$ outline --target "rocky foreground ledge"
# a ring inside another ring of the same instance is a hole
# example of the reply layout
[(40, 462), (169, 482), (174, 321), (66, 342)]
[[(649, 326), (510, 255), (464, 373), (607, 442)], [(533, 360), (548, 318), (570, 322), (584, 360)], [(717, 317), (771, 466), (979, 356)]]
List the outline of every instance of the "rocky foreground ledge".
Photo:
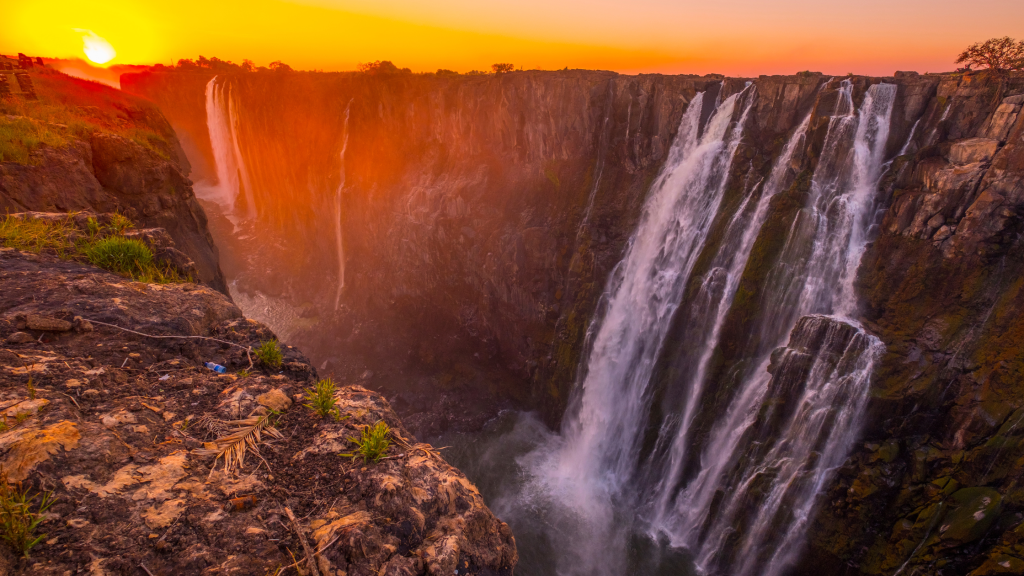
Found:
[[(304, 406), (303, 391), (318, 380), (314, 369), (298, 351), (284, 346), (281, 368), (252, 367), (245, 349), (274, 337), (267, 327), (247, 318), (222, 294), (195, 284), (149, 284), (134, 282), (86, 265), (0, 247), (0, 353), (0, 463), (12, 484), (30, 493), (52, 491), (55, 501), (35, 533), (46, 535), (25, 557), (0, 543), (0, 574), (318, 574), (322, 575), (511, 574), (518, 558), (510, 528), (492, 515), (475, 487), (427, 445), (416, 444), (383, 397), (358, 386), (342, 386), (336, 395), (340, 418), (320, 417)], [(262, 434), (257, 454), (248, 453), (241, 469), (225, 472), (223, 462), (202, 452), (237, 421), (272, 411), (281, 411), (274, 424), (283, 438)], [(371, 464), (346, 457), (361, 427), (383, 420), (392, 428), (394, 442), (383, 460)], [(204, 360), (227, 366), (223, 376), (203, 367)], [(107, 326), (112, 325), (163, 338), (146, 337)], [(204, 336), (222, 341), (178, 336)]]

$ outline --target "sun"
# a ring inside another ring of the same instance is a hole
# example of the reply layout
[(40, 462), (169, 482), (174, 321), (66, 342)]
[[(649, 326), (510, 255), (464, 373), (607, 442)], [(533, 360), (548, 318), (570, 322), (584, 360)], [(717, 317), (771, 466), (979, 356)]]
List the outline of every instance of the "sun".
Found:
[(110, 43), (90, 30), (76, 28), (75, 31), (81, 34), (84, 45), (83, 51), (89, 60), (97, 64), (104, 64), (110, 61), (116, 56), (116, 52)]

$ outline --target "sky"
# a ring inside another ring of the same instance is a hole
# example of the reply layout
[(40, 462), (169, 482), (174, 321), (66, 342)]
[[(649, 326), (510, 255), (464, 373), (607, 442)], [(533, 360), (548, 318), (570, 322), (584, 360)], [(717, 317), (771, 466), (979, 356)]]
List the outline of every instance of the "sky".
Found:
[(522, 69), (589, 68), (631, 73), (721, 73), (733, 76), (793, 73), (804, 70), (835, 74), (891, 75), (896, 70), (937, 72), (953, 70), (955, 57), (969, 44), (998, 36), (1024, 37), (1024, 0), (860, 0), (856, 2), (822, 2), (818, 0), (408, 0), (95, 0), (5, 0), (0, 21), (0, 53), (63, 58), (83, 58), (87, 44), (95, 60), (113, 56), (104, 65), (169, 63), (201, 55), (239, 62), (247, 58), (262, 66), (279, 59), (297, 69), (351, 70), (364, 61), (387, 60), (419, 72), (444, 68), (458, 71), (489, 70), (491, 63), (508, 62)]

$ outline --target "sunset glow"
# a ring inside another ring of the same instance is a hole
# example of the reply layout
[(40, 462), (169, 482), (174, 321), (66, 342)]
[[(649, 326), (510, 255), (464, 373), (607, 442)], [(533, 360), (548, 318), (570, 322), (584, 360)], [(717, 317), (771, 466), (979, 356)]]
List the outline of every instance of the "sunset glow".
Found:
[(81, 33), (84, 45), (83, 51), (90, 61), (97, 64), (104, 64), (109, 62), (116, 56), (116, 52), (110, 43), (90, 30), (75, 29), (75, 31)]
[[(443, 0), (428, 3), (411, 0), (307, 0), (292, 2), (273, 0), (206, 2), (195, 0), (111, 1), (88, 4), (71, 0), (12, 0), (0, 25), (0, 51), (63, 58), (82, 56), (84, 38), (91, 61), (109, 64), (168, 63), (202, 54), (238, 62), (247, 58), (262, 66), (278, 59), (300, 69), (351, 70), (360, 62), (387, 59), (416, 71), (488, 69), (495, 61), (511, 62), (524, 69), (592, 68), (631, 72), (757, 74), (791, 73), (807, 69), (833, 74), (857, 73), (890, 74), (896, 70), (940, 71), (954, 69), (953, 60), (965, 45), (991, 37), (1017, 34), (1024, 19), (1024, 3), (1014, 0), (979, 0), (966, 12), (949, 0), (864, 1), (855, 6), (794, 0), (766, 3), (747, 0), (701, 3), (642, 0), (631, 2), (560, 0), (489, 1)], [(97, 38), (105, 45), (88, 47)]]

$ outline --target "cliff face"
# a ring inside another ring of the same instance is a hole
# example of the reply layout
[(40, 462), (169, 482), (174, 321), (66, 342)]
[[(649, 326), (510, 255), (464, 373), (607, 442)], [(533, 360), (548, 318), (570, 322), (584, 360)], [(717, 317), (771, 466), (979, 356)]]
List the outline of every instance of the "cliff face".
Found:
[[(26, 116), (7, 116), (8, 121), (19, 120), (44, 126), (59, 133), (63, 146), (43, 145), (30, 150), (27, 162), (0, 162), (0, 213), (89, 210), (98, 213), (122, 211), (143, 226), (165, 228), (177, 246), (195, 261), (199, 280), (225, 293), (227, 289), (204, 212), (196, 200), (188, 177), (189, 165), (169, 124), (152, 104), (102, 85), (65, 76), (50, 70), (35, 73), (39, 104), (49, 115), (55, 108), (66, 124), (51, 122), (32, 105), (21, 111)], [(132, 139), (128, 134), (149, 134), (148, 138)]]
[[(646, 190), (664, 159), (686, 104), (697, 91), (717, 90), (718, 79), (689, 77), (626, 77), (597, 72), (511, 74), (500, 78), (336, 75), (244, 75), (218, 78), (236, 108), (240, 148), (252, 190), (240, 193), (236, 212), (254, 210), (261, 234), (274, 234), (275, 241), (261, 243), (261, 256), (222, 247), (227, 268), (241, 290), (286, 297), (297, 309), (291, 314), (316, 327), (289, 335), (331, 370), (343, 370), (339, 349), (384, 348), (385, 362), (427, 367), (458, 383), (486, 370), (455, 359), (477, 355), (483, 364), (504, 367), (502, 393), (538, 404), (556, 421), (566, 400), (589, 319), (608, 275), (634, 226)], [(201, 82), (189, 75), (125, 74), (122, 86), (156, 100), (179, 129), (197, 130)], [(359, 334), (380, 323), (396, 326), (372, 343)], [(202, 144), (203, 131), (184, 138)]]
[(828, 494), (829, 505), (819, 514), (813, 540), (816, 555), (846, 559), (849, 573), (889, 574), (898, 569), (980, 574), (1012, 573), (1023, 568), (1015, 527), (1022, 521), (1018, 485), (1024, 471), (1021, 465), (1020, 388), (1024, 350), (1020, 281), (1022, 272), (1021, 217), (1024, 212), (1024, 78), (971, 77), (942, 79), (905, 155), (896, 159), (882, 187), (893, 199), (882, 220), (880, 236), (864, 257), (858, 283), (868, 305), (867, 318), (888, 349), (873, 386), (866, 443), (855, 453)]
[[(740, 92), (747, 82), (733, 79), (619, 75), (578, 71), (475, 77), (255, 74), (221, 77), (214, 82), (232, 105), (242, 184), (224, 207), (243, 232), (224, 233), (229, 272), (240, 291), (288, 301), (291, 308), (278, 317), (319, 362), (343, 370), (337, 351), (386, 350), (383, 361), (425, 366), (441, 373), (431, 384), (447, 392), (452, 380), (471, 381), (480, 370), (468, 356), (505, 367), (505, 380), (475, 382), (542, 409), (552, 422), (562, 414), (605, 285), (639, 219), (643, 201), (665, 160), (686, 106), (697, 92), (706, 92), (703, 124), (715, 100)], [(849, 93), (856, 110), (876, 83), (896, 85), (884, 154), (887, 164), (874, 198), (877, 239), (867, 247), (857, 279), (864, 326), (885, 344), (868, 396), (863, 438), (823, 493), (797, 573), (892, 574), (900, 568), (985, 575), (1022, 561), (1015, 534), (1024, 506), (1016, 491), (1022, 468), (1020, 377), (1024, 325), (1020, 325), (1021, 231), (1024, 203), (1024, 78), (988, 75), (920, 76), (911, 73), (889, 78), (849, 77)], [(807, 197), (845, 88), (817, 74), (752, 79), (757, 94), (725, 183), (726, 188), (658, 363), (648, 434), (672, 416), (680, 378), (694, 369), (686, 310), (698, 306), (704, 278), (713, 278), (728, 224), (769, 173), (801, 121), (807, 118), (806, 140), (785, 170), (787, 185), (771, 200), (708, 366), (713, 392), (705, 395), (694, 425), (696, 446), (705, 443), (716, 416), (732, 403), (743, 363), (776, 345), (750, 328), (766, 323), (766, 282), (781, 263), (787, 237), (808, 214)], [(202, 118), (209, 76), (146, 73), (122, 77), (122, 86), (156, 100), (197, 149), (194, 164), (213, 164), (215, 148)], [(813, 333), (832, 330), (851, 342), (849, 327), (806, 318), (779, 357), (770, 388), (783, 412), (761, 414), (757, 428), (769, 438), (778, 431), (787, 400), (808, 372), (801, 354), (835, 365), (834, 351), (816, 346)], [(648, 442), (644, 457), (658, 458), (657, 446)], [(212, 166), (196, 180), (214, 177)]]

